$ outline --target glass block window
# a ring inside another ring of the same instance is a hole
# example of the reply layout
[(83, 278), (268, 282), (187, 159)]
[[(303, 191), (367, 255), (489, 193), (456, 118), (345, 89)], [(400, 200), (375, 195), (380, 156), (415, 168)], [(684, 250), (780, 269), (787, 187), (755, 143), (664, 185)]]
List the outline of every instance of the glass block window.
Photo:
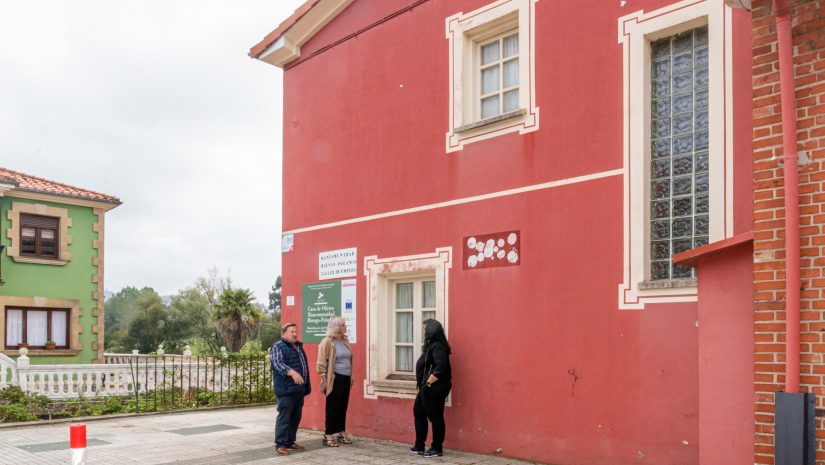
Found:
[(481, 117), (483, 119), (514, 111), (519, 109), (519, 60), (518, 33), (513, 34), (512, 31), (506, 34), (481, 45), (480, 49)]
[(657, 280), (694, 277), (694, 268), (673, 264), (670, 256), (708, 243), (709, 224), (708, 175), (708, 42), (707, 27), (702, 27), (651, 42), (651, 102), (650, 111), (651, 117), (650, 217), (650, 280)]
[(394, 296), (394, 373), (413, 373), (415, 368), (415, 362), (420, 355), (423, 342), (423, 336), (421, 326), (426, 319), (436, 318), (436, 295), (435, 280), (429, 279), (397, 281), (393, 284)]

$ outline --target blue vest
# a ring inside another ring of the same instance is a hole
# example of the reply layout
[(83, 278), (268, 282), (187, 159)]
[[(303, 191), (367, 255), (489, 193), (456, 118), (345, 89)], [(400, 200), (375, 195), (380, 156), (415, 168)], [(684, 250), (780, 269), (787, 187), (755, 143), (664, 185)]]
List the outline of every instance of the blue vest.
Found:
[[(311, 390), (309, 375), (308, 361), (301, 342), (296, 342), (294, 347), (282, 339), (273, 344), (272, 350), (279, 349), (283, 355), (283, 360), (285, 364), (300, 374), (304, 379), (305, 383), (302, 385), (296, 385), (290, 376), (281, 375), (271, 366), (275, 392), (275, 396), (280, 396), (296, 394), (301, 394), (308, 395)], [(302, 364), (301, 355), (304, 359)]]

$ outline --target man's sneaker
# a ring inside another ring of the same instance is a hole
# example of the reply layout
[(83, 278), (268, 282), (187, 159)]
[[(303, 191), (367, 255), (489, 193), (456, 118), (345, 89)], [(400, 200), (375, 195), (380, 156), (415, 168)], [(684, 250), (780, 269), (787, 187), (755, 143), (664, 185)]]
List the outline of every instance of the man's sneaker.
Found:
[(415, 455), (422, 455), (426, 452), (425, 451), (423, 448), (419, 448), (415, 446), (414, 446), (410, 448), (410, 452)]
[(438, 457), (443, 456), (443, 452), (431, 448), (421, 454), (421, 456), (429, 458), (434, 457)]

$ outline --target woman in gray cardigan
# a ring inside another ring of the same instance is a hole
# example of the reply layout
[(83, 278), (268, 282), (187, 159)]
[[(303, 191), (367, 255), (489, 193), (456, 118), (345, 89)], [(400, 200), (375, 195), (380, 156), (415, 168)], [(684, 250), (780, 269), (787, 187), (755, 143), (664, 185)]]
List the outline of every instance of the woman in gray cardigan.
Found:
[(326, 336), (319, 345), (316, 370), (320, 377), (320, 387), (326, 397), (324, 446), (331, 447), (337, 447), (338, 443), (347, 444), (352, 444), (352, 440), (346, 429), (346, 416), (352, 382), (352, 349), (346, 335), (347, 329), (345, 319), (339, 316), (334, 316), (329, 321)]

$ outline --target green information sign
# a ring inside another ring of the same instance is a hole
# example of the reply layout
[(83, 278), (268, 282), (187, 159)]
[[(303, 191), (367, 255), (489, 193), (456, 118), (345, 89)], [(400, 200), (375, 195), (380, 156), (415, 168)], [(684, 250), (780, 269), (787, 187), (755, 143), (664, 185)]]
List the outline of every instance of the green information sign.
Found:
[(302, 343), (319, 343), (326, 334), (329, 319), (333, 316), (338, 316), (342, 315), (341, 281), (302, 284)]

